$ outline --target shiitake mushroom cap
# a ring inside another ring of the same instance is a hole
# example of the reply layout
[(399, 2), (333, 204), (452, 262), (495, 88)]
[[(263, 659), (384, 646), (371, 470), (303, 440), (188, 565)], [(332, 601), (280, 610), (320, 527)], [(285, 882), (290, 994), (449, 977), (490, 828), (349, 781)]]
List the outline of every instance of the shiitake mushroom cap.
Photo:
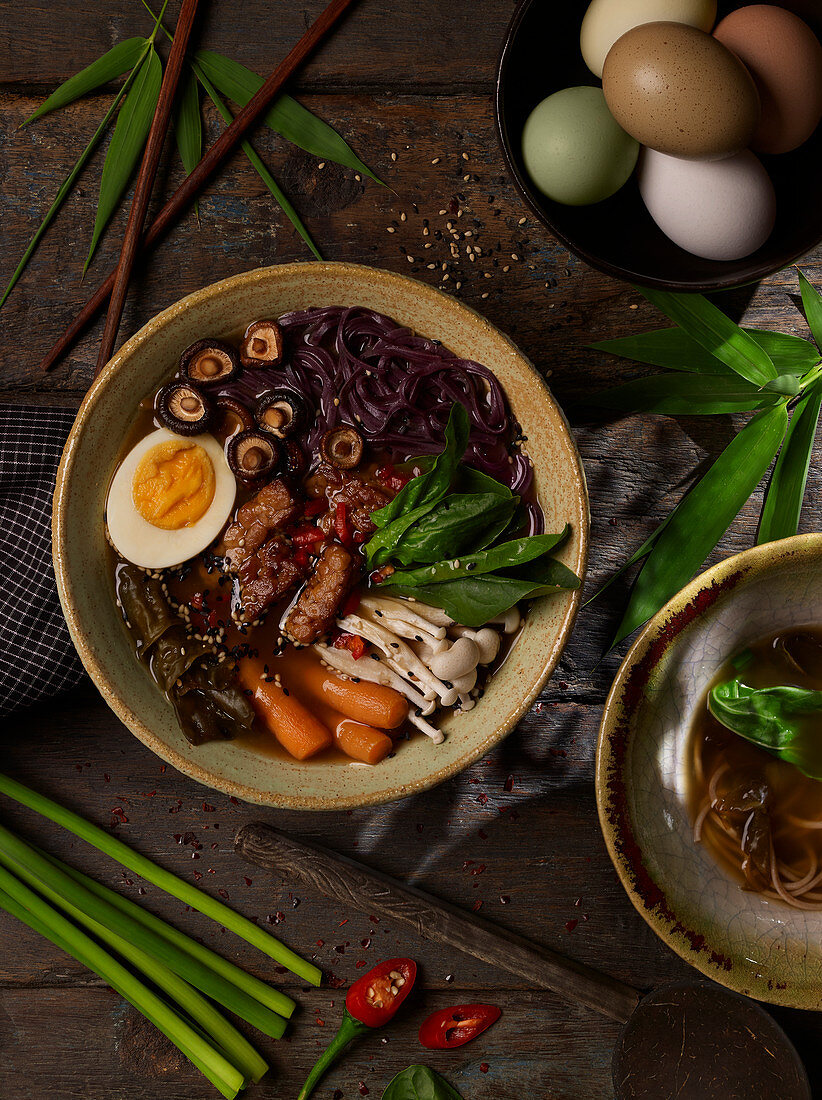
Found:
[(255, 426), (253, 417), (250, 409), (236, 399), (226, 396), (221, 396), (216, 401), (216, 409), (214, 425), (214, 431), (222, 438), (227, 438), (240, 432), (252, 430)]
[(226, 448), (226, 456), (232, 472), (243, 481), (255, 481), (273, 474), (277, 469), (280, 458), (280, 449), (276, 440), (271, 436), (256, 429), (236, 434), (229, 439)]
[(214, 411), (210, 401), (195, 387), (187, 382), (176, 380), (163, 387), (157, 394), (155, 401), (155, 409), (157, 417), (164, 426), (176, 434), (186, 436), (193, 436), (208, 430), (213, 422)]
[(362, 435), (349, 425), (343, 425), (325, 432), (320, 443), (320, 450), (322, 458), (331, 465), (339, 469), (351, 469), (359, 465), (364, 455), (364, 441)]
[(208, 338), (199, 340), (189, 346), (180, 357), (179, 370), (182, 377), (197, 386), (206, 387), (225, 384), (236, 376), (240, 369), (240, 360), (236, 349), (229, 344), (215, 339)]
[(283, 354), (284, 340), (281, 328), (275, 320), (260, 319), (251, 323), (247, 328), (240, 346), (240, 359), (243, 366), (253, 368), (276, 366), (281, 361)]
[(304, 398), (296, 391), (289, 389), (277, 389), (260, 398), (255, 409), (255, 417), (258, 427), (282, 439), (291, 436), (303, 427), (307, 419), (307, 407)]

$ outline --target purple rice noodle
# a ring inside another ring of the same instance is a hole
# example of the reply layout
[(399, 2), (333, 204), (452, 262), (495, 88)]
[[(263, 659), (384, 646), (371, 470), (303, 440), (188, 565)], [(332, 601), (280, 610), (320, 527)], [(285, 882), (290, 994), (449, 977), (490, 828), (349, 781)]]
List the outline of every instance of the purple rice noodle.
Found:
[[(316, 454), (324, 432), (343, 423), (355, 426), (372, 445), (389, 453), (394, 462), (441, 451), (446, 423), (453, 403), (460, 402), (468, 412), (471, 428), (465, 461), (520, 494), (527, 494), (533, 482), (532, 466), (515, 441), (522, 435), (498, 380), (486, 366), (457, 356), (438, 342), (419, 336), (386, 316), (362, 307), (331, 306), (291, 312), (278, 318), (285, 338), (285, 358), (276, 368), (247, 369), (219, 392), (251, 406), (269, 391), (285, 386), (299, 391), (313, 406), (315, 415), (302, 442), (310, 454)], [(528, 533), (538, 533), (544, 528), (541, 508), (528, 503)]]

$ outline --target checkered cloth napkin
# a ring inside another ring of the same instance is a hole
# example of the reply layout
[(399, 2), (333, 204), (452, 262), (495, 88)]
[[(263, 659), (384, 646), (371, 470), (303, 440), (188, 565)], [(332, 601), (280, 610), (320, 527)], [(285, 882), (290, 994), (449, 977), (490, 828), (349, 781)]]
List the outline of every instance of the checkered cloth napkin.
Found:
[(52, 497), (60, 456), (75, 415), (73, 410), (0, 404), (0, 716), (5, 716), (42, 698), (55, 695), (78, 684), (84, 672), (69, 635), (58, 598), (51, 556), (51, 529)]

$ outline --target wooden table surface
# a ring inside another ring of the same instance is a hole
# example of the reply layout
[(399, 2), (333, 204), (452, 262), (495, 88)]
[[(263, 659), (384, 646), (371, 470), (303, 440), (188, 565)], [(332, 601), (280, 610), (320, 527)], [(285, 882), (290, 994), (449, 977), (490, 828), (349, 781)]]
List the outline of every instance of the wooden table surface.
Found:
[[(272, 1060), (272, 1073), (249, 1093), (260, 1098), (292, 1096), (335, 1027), (343, 998), (336, 988), (385, 955), (403, 952), (420, 959), (424, 994), (386, 1036), (362, 1043), (319, 1087), (319, 1098), (379, 1096), (393, 1073), (420, 1059), (446, 1073), (468, 1100), (530, 1096), (583, 1100), (610, 1097), (610, 1055), (620, 1027), (492, 969), (277, 881), (233, 856), (236, 827), (257, 817), (355, 856), (644, 989), (692, 971), (656, 938), (623, 893), (600, 836), (594, 801), (593, 762), (599, 715), (620, 654), (599, 661), (626, 591), (621, 585), (582, 614), (555, 677), (519, 728), (487, 759), (430, 793), (378, 809), (318, 815), (257, 810), (210, 791), (168, 769), (121, 726), (89, 684), (0, 727), (2, 769), (79, 809), (139, 849), (262, 923), (277, 922), (276, 934), (321, 965), (335, 987), (306, 991), (246, 946), (41, 821), (3, 805), (3, 819), (199, 936), (257, 974), (276, 978), (301, 1005), (288, 1041), (261, 1044)], [(593, 512), (590, 591), (641, 541), (675, 502), (694, 473), (726, 444), (733, 430), (729, 418), (628, 418), (613, 423), (593, 422), (574, 405), (594, 388), (629, 376), (630, 367), (585, 350), (586, 343), (663, 323), (637, 291), (578, 262), (529, 216), (504, 168), (493, 125), (492, 90), (496, 56), (514, 0), (361, 0), (340, 30), (304, 71), (295, 90), (305, 103), (335, 125), (397, 195), (289, 147), (266, 130), (254, 142), (290, 195), (328, 259), (372, 263), (444, 287), (507, 331), (544, 373), (571, 419), (586, 469)], [(201, 1076), (115, 994), (73, 961), (0, 913), (0, 1096), (35, 1100), (176, 1100), (213, 1095)], [(148, 19), (137, 0), (2, 0), (0, 18), (0, 281), (4, 281), (112, 95), (105, 90), (18, 133), (16, 127), (52, 87), (122, 38), (148, 32)], [(84, 285), (79, 277), (94, 214), (100, 157), (95, 158), (0, 318), (0, 400), (77, 406), (91, 378), (101, 326), (94, 328), (53, 376), (37, 375), (38, 358), (117, 259), (125, 212), (113, 222)], [(250, 267), (310, 258), (241, 154), (228, 165), (200, 203), (200, 225), (190, 214), (135, 277), (120, 331), (124, 337), (187, 292)], [(201, 40), (267, 75), (323, 3), (212, 2), (205, 9)], [(428, 1010), (468, 999), (501, 1004), (504, 1018), (484, 1039), (456, 1053), (421, 1056), (415, 1029)], [(720, 301), (737, 318), (802, 334), (795, 272), (790, 270)], [(822, 1091), (822, 1022), (815, 1015), (778, 1011)], [(445, 242), (435, 236), (455, 195), (483, 255), (453, 264)], [(752, 545), (759, 497), (723, 539), (715, 559)], [(803, 529), (818, 528), (822, 515), (818, 462), (811, 470)], [(168, 190), (181, 176), (174, 157), (166, 158), (158, 182)], [(822, 249), (803, 264), (811, 278), (822, 284)], [(217, 133), (215, 116), (206, 111), (210, 135)]]

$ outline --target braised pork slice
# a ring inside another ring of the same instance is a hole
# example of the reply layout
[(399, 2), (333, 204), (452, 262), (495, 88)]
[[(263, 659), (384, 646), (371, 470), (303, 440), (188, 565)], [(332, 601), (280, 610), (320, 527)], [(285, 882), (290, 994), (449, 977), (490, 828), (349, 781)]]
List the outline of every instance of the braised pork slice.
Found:
[(235, 522), (228, 527), (223, 540), (225, 556), (229, 569), (238, 574), (243, 565), (266, 541), (273, 533), (281, 529), (295, 518), (300, 507), (286, 484), (278, 479), (267, 484), (253, 497), (239, 508)]
[(338, 610), (359, 575), (354, 559), (347, 549), (337, 542), (325, 546), (317, 560), (313, 571), (285, 622), (285, 633), (298, 645), (308, 645), (314, 642), (332, 626)]
[(326, 495), (331, 506), (332, 516), (335, 505), (342, 503), (347, 505), (349, 514), (349, 522), (354, 529), (365, 534), (372, 534), (376, 529), (371, 519), (371, 513), (385, 506), (391, 499), (391, 495), (382, 491), (355, 474), (337, 468), (327, 463), (323, 463), (318, 467), (317, 474), (324, 482)]
[(275, 535), (244, 561), (238, 573), (244, 618), (248, 621), (254, 621), (266, 609), (304, 579), (308, 568), (298, 564), (294, 556), (294, 548), (289, 539), (282, 535)]

